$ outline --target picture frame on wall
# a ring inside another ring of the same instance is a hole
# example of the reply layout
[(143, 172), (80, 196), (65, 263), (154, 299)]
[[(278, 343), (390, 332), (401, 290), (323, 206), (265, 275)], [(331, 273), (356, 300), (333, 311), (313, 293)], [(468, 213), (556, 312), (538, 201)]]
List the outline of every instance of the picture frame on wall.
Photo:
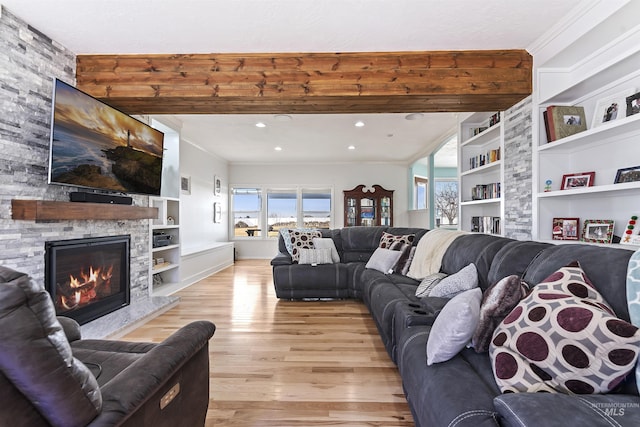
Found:
[(629, 116), (634, 115), (640, 113), (640, 92), (638, 92), (626, 98), (626, 116)]
[(623, 91), (618, 92), (610, 96), (601, 99), (597, 101), (591, 127), (594, 128), (606, 123), (624, 118), (627, 116), (626, 107), (626, 99), (633, 91), (632, 87)]
[(213, 209), (214, 213), (213, 218), (213, 222), (216, 223), (220, 223), (221, 221), (221, 204), (218, 202), (214, 202)]
[(612, 243), (614, 226), (614, 220), (585, 220), (583, 227), (582, 239), (581, 240), (585, 242), (610, 244)]
[(584, 172), (580, 173), (568, 174), (563, 175), (561, 186), (561, 190), (580, 188), (593, 186), (595, 181), (595, 170), (590, 172)]
[(580, 235), (579, 231), (580, 227), (580, 222), (579, 218), (553, 218), (552, 233), (552, 240), (579, 240)]
[(181, 176), (180, 183), (180, 185), (181, 193), (187, 195), (191, 194), (191, 177), (189, 176)]
[(214, 195), (216, 196), (220, 196), (221, 194), (221, 179), (216, 174), (214, 177)]
[(634, 182), (640, 181), (640, 165), (636, 166), (627, 168), (618, 169), (616, 176), (614, 180), (614, 184)]

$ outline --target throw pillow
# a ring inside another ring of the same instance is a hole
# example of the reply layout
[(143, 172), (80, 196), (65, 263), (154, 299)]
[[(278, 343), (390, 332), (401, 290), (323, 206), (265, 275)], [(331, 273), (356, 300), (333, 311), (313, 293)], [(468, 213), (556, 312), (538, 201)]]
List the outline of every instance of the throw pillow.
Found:
[(299, 264), (332, 264), (331, 250), (327, 248), (321, 249), (309, 249), (303, 248), (299, 250)]
[(417, 288), (415, 293), (416, 297), (420, 298), (429, 296), (430, 293), (434, 286), (435, 286), (443, 279), (448, 275), (444, 273), (435, 273), (428, 276), (423, 279)]
[[(632, 255), (629, 261), (627, 273), (626, 290), (628, 309), (631, 323), (636, 326), (640, 327), (640, 249)], [(637, 386), (640, 391), (640, 357), (637, 363), (636, 362), (635, 374)]]
[(314, 248), (313, 243), (313, 238), (322, 237), (321, 232), (317, 231), (318, 230), (309, 231), (298, 229), (293, 229), (289, 230), (290, 241), (292, 248), (291, 255), (293, 262), (298, 262), (300, 254), (299, 253), (300, 249), (307, 248), (305, 249), (310, 249)]
[(397, 241), (392, 243), (389, 249), (396, 251), (400, 251), (401, 255), (396, 263), (392, 268), (394, 273), (405, 275), (408, 271), (411, 261), (415, 252), (415, 247), (409, 244), (404, 243), (401, 241)]
[(73, 357), (71, 347), (55, 314), (55, 308), (49, 295), (42, 286), (37, 284), (26, 275), (0, 266), (0, 371), (25, 397), (35, 405), (42, 416), (53, 426), (73, 426), (86, 425), (101, 412), (102, 398), (99, 386), (95, 378), (84, 364)]
[(313, 244), (315, 248), (320, 249), (329, 249), (331, 253), (331, 256), (333, 263), (340, 263), (340, 257), (337, 250), (333, 239), (329, 238), (319, 238), (317, 237), (312, 239)]
[(640, 350), (640, 332), (636, 326), (617, 318), (602, 296), (598, 293), (577, 263), (573, 263), (558, 270), (534, 288), (530, 294), (521, 301), (496, 329), (489, 349), (495, 379), (502, 392), (557, 392), (573, 394), (606, 393), (615, 388), (634, 367)]
[(379, 243), (379, 247), (383, 248), (390, 249), (393, 243), (399, 242), (411, 245), (415, 238), (415, 234), (401, 235), (395, 235), (385, 232), (384, 231)]
[(427, 365), (443, 362), (449, 360), (462, 350), (469, 343), (479, 319), (480, 304), (482, 297), (482, 292), (480, 288), (475, 288), (458, 294), (447, 303), (435, 320), (429, 334), (426, 347)]
[(456, 273), (448, 276), (435, 285), (428, 296), (447, 298), (451, 298), (461, 292), (478, 287), (477, 269), (473, 263), (471, 263)]
[(472, 339), (472, 343), (475, 350), (480, 353), (488, 351), (492, 336), (496, 328), (528, 292), (528, 287), (520, 279), (518, 275), (512, 275), (502, 279), (490, 287), (485, 291), (481, 305), (479, 322)]
[(393, 251), (389, 249), (377, 248), (367, 263), (365, 268), (372, 269), (379, 271), (383, 273), (388, 274), (392, 272), (392, 268), (399, 258), (401, 254), (399, 251)]

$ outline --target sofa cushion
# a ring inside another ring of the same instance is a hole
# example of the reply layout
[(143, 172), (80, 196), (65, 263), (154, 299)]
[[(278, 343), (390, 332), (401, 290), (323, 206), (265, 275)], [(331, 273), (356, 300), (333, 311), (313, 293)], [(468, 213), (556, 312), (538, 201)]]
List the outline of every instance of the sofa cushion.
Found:
[(521, 281), (519, 276), (515, 275), (511, 275), (506, 277), (488, 288), (484, 293), (480, 311), (480, 319), (472, 339), (473, 348), (478, 352), (484, 352), (488, 351), (493, 333), (502, 320), (505, 318), (528, 292), (528, 287)]
[(394, 235), (387, 232), (383, 232), (381, 239), (380, 237), (379, 247), (384, 248), (391, 249), (391, 246), (395, 243), (402, 243), (412, 245), (415, 238), (415, 234), (399, 235)]
[(482, 292), (478, 287), (458, 294), (448, 302), (434, 321), (426, 346), (427, 358), (427, 366), (449, 360), (458, 353), (469, 343), (479, 319), (480, 304), (482, 297)]
[(392, 273), (393, 267), (400, 257), (402, 252), (398, 251), (394, 251), (389, 249), (377, 248), (367, 263), (365, 268), (376, 270), (386, 274), (388, 273)]
[(398, 260), (392, 268), (394, 273), (404, 275), (406, 275), (409, 269), (412, 260), (415, 253), (415, 247), (410, 244), (404, 243), (401, 241), (397, 241), (392, 243), (389, 249), (396, 251), (400, 251), (401, 254)]
[(443, 273), (434, 273), (424, 278), (420, 283), (417, 289), (416, 288), (415, 296), (421, 298), (428, 297), (434, 287), (443, 279), (447, 277), (447, 274)]
[(474, 264), (469, 264), (458, 272), (448, 276), (439, 281), (432, 289), (428, 296), (447, 298), (452, 298), (459, 293), (478, 287), (478, 276), (476, 268)]
[(640, 350), (640, 332), (636, 326), (617, 318), (604, 299), (591, 284), (579, 264), (573, 263), (558, 270), (533, 289), (502, 322), (495, 331), (490, 349), (493, 368), (497, 383), (503, 392), (535, 392), (539, 391), (581, 394), (606, 393), (617, 387), (634, 367)]
[(55, 309), (48, 293), (26, 275), (0, 266), (0, 370), (24, 396), (28, 398), (41, 414), (51, 425), (69, 427), (84, 426), (99, 414), (102, 407), (102, 397), (96, 379), (84, 364), (73, 357), (70, 345), (66, 338), (63, 330), (55, 315)]
[(307, 248), (305, 249), (310, 249), (314, 248), (313, 243), (313, 238), (322, 237), (322, 235), (319, 231), (315, 230), (310, 231), (305, 229), (290, 229), (289, 232), (289, 239), (291, 246), (291, 252), (290, 252), (293, 262), (298, 262), (300, 255), (300, 249)]
[[(626, 290), (629, 314), (631, 323), (636, 326), (640, 327), (640, 251), (636, 251), (632, 256), (628, 264)], [(637, 386), (640, 390), (640, 358), (636, 364), (635, 373)]]
[(331, 258), (334, 264), (340, 262), (340, 257), (335, 244), (332, 238), (321, 237), (317, 237), (312, 239), (313, 244), (315, 248), (320, 249), (329, 249), (331, 253)]
[(316, 249), (300, 248), (299, 251), (299, 264), (304, 265), (333, 264), (330, 248)]

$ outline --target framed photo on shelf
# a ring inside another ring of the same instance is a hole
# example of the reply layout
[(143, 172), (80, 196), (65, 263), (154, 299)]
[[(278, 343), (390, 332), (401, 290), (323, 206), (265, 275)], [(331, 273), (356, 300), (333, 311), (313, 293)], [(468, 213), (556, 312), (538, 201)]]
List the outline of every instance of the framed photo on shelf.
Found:
[(596, 105), (591, 127), (594, 128), (608, 122), (627, 117), (626, 110), (626, 97), (634, 91), (630, 88), (626, 90), (619, 92), (608, 97), (598, 100)]
[(586, 242), (612, 244), (614, 225), (614, 220), (585, 220), (583, 228), (582, 241)]
[(638, 225), (638, 216), (633, 214), (630, 218), (624, 231), (624, 234), (620, 242), (622, 244), (633, 244), (635, 245), (640, 244), (640, 234), (639, 236), (640, 228)]
[(640, 113), (640, 92), (638, 92), (626, 98), (626, 116), (629, 116), (634, 115)]
[(565, 174), (562, 179), (561, 190), (578, 188), (589, 187), (594, 185), (595, 177), (595, 172), (593, 171), (591, 172), (586, 172), (570, 174)]
[(546, 108), (546, 120), (545, 127), (547, 131), (548, 142), (555, 141), (583, 131), (587, 129), (585, 114), (583, 106), (552, 106)]
[(552, 240), (579, 240), (579, 229), (580, 225), (579, 218), (553, 218), (552, 235)]
[(618, 169), (614, 182), (614, 184), (622, 183), (635, 182), (640, 181), (640, 166), (633, 167), (626, 168)]

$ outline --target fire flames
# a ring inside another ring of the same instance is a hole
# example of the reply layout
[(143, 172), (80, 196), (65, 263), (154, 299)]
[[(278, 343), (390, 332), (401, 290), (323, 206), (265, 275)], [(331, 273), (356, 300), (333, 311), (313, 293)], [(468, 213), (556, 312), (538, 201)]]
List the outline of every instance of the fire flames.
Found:
[(67, 310), (74, 309), (87, 304), (98, 298), (101, 291), (104, 290), (109, 291), (113, 272), (113, 265), (106, 268), (104, 267), (95, 268), (90, 265), (88, 274), (82, 269), (78, 276), (70, 275), (69, 282), (62, 285), (57, 283), (60, 304)]

